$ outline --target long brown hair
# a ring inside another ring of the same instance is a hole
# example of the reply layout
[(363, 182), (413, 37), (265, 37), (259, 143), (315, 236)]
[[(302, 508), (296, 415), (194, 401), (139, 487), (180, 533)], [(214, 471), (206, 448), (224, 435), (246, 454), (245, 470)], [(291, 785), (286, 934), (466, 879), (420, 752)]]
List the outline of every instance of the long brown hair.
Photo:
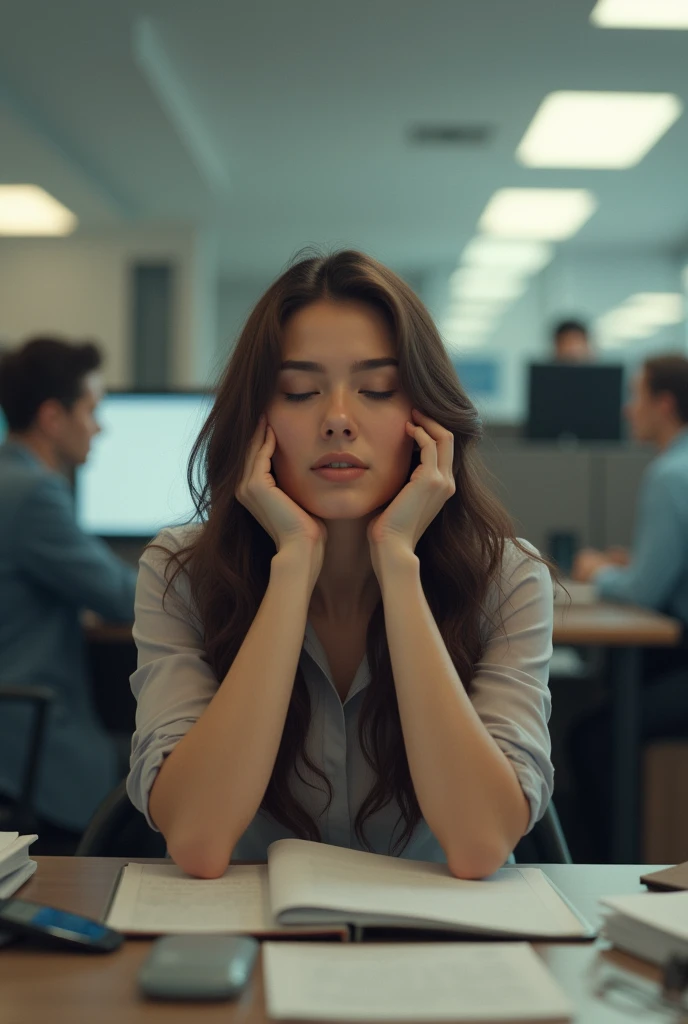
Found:
[[(318, 299), (363, 301), (381, 312), (388, 323), (397, 352), (401, 387), (415, 406), (454, 433), (456, 490), (416, 545), (423, 591), (461, 681), (468, 690), (482, 652), (480, 623), (490, 582), (498, 583), (507, 537), (532, 558), (538, 558), (516, 542), (509, 516), (484, 483), (486, 474), (476, 451), (482, 433), (479, 415), (462, 387), (431, 316), (413, 291), (389, 269), (358, 251), (342, 251), (299, 259), (269, 287), (248, 318), (222, 377), (214, 406), (192, 450), (188, 476), (197, 512), (204, 525), (180, 552), (170, 555), (168, 577), (170, 584), (181, 570), (188, 574), (191, 594), (204, 629), (206, 655), (219, 681), (224, 678), (241, 646), (266, 591), (275, 543), (235, 496), (243, 472), (246, 452), (261, 414), (274, 396), (281, 358), (281, 334), (290, 315)], [(407, 843), (422, 816), (408, 766), (380, 600), (367, 627), (366, 648), (371, 676), (360, 714), (359, 735), (362, 751), (376, 778), (357, 815), (354, 828), (361, 844), (370, 848), (364, 829), (365, 819), (396, 799), (403, 829), (394, 846), (395, 852)], [(311, 713), (309, 694), (299, 666), (277, 756), (261, 808), (299, 837), (320, 840), (317, 824), (292, 794), (289, 782), (294, 773), (305, 782), (304, 767), (320, 779), (331, 800), (332, 788), (323, 770), (310, 759), (305, 748)], [(418, 466), (419, 454), (414, 452), (410, 473)]]

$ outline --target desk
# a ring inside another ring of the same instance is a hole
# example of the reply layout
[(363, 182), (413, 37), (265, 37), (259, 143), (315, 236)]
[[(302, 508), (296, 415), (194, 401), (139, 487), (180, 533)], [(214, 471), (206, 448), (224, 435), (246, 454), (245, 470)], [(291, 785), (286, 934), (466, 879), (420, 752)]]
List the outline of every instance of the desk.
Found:
[[(266, 1024), (261, 963), (256, 969), (252, 983), (239, 1003), (197, 1004), (153, 1004), (138, 998), (136, 975), (151, 946), (151, 940), (130, 939), (117, 953), (93, 956), (8, 946), (0, 951), (0, 1021), (4, 1024), (94, 1024), (161, 1024), (169, 1022), (224, 1022), (228, 1024)], [(654, 983), (659, 978), (659, 971), (629, 956), (609, 950), (602, 939), (593, 944), (556, 943), (536, 944), (537, 950), (579, 1009), (575, 1019), (582, 1024), (611, 1024), (642, 1019), (643, 1024), (659, 1019), (650, 1013), (625, 1015), (594, 994), (595, 981), (601, 972), (623, 969)], [(123, 858), (38, 858), (39, 870), (18, 894), (28, 899), (54, 904), (62, 909), (94, 917), (102, 916)], [(591, 922), (598, 924), (597, 897), (644, 890), (638, 880), (645, 867), (610, 865), (550, 865), (543, 869)]]
[(553, 644), (572, 646), (601, 646), (607, 648), (613, 736), (612, 784), (612, 860), (619, 863), (630, 863), (637, 859), (639, 840), (640, 736), (641, 648), (651, 646), (674, 646), (679, 642), (682, 627), (678, 620), (647, 610), (629, 606), (599, 603), (582, 605), (555, 605)]

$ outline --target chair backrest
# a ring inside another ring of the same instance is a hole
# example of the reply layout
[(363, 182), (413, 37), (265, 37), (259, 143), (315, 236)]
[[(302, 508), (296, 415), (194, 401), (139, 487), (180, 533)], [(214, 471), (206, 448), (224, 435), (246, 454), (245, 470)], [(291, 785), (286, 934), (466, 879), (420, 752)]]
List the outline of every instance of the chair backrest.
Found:
[(122, 780), (99, 806), (83, 834), (75, 852), (75, 856), (164, 857), (166, 853), (166, 844), (163, 836), (149, 827), (144, 816), (131, 804), (126, 789), (126, 780)]
[(538, 821), (530, 832), (520, 840), (514, 851), (515, 858), (517, 863), (547, 863), (568, 864), (572, 863), (572, 858), (554, 803), (550, 801), (544, 816)]
[(55, 698), (55, 692), (46, 686), (23, 686), (4, 684), (0, 686), (0, 701), (27, 703), (32, 706), (33, 714), (24, 764), (20, 772), (21, 781), (19, 795), (10, 814), (3, 817), (2, 826), (4, 830), (17, 831), (23, 834), (30, 834), (37, 831), (37, 823), (34, 805), (34, 797), (40, 761), (44, 748), (44, 741), (48, 710)]

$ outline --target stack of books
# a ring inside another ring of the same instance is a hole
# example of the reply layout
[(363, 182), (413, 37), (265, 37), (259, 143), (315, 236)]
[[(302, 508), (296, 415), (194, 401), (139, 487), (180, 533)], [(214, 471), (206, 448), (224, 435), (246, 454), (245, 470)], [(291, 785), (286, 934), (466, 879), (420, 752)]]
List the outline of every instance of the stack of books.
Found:
[(18, 832), (0, 832), (0, 898), (6, 899), (14, 894), (33, 874), (37, 867), (37, 862), (29, 857), (29, 846), (39, 838), (36, 834), (20, 836)]
[(616, 946), (624, 951), (658, 965), (665, 965), (672, 956), (688, 957), (688, 892), (664, 892), (605, 898), (602, 902), (607, 909), (607, 915), (604, 924), (604, 935)]

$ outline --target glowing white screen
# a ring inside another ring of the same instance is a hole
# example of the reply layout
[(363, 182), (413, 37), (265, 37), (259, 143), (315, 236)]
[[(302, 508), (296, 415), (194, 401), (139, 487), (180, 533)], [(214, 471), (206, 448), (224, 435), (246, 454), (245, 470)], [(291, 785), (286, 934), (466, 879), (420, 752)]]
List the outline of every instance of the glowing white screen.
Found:
[(76, 486), (77, 517), (82, 528), (87, 532), (103, 536), (151, 537), (163, 527), (188, 521), (194, 512), (186, 478), (187, 464), (190, 451), (212, 406), (213, 396), (200, 394), (113, 394), (105, 396), (96, 413), (103, 432), (94, 439), (88, 461), (78, 472)]

